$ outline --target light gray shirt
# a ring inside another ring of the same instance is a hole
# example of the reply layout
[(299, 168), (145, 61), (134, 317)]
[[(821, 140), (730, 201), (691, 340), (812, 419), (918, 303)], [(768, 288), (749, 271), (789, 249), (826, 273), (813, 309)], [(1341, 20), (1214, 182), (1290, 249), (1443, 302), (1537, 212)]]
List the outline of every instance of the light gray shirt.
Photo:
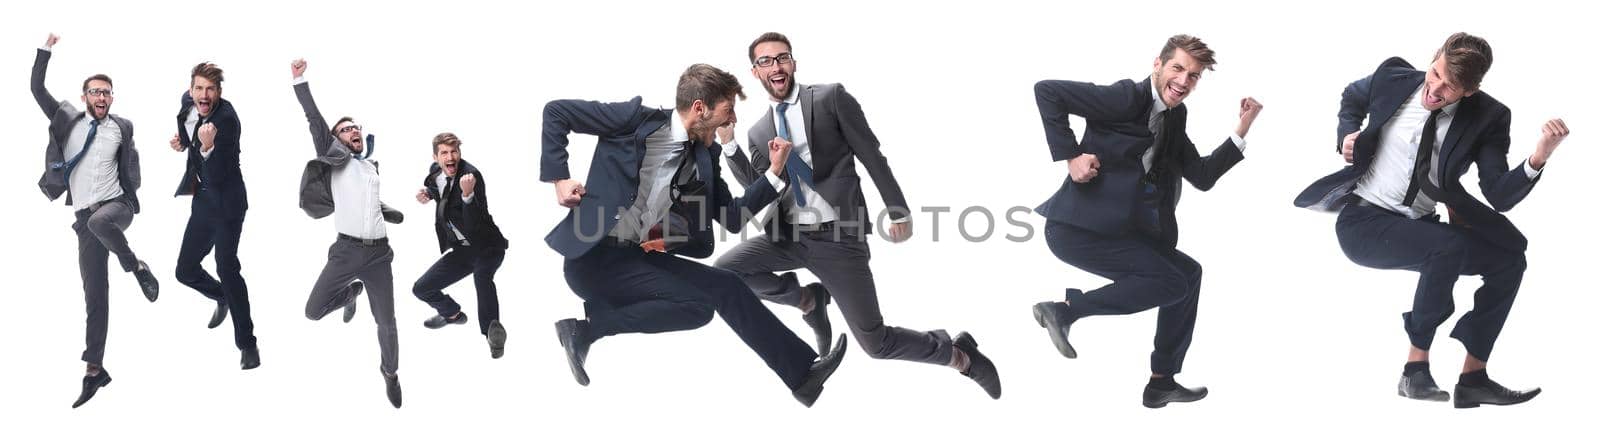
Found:
[[(449, 182), (448, 176), (442, 170), (435, 179), (435, 186), (440, 192), (441, 200), (437, 201), (439, 204), (445, 202), (442, 198)], [(454, 223), (446, 220), (446, 224), (450, 231), (455, 235), (456, 239), (466, 245), (471, 245), (467, 241), (465, 236), (461, 233)], [(461, 198), (464, 204), (469, 204), (472, 202), (473, 196), (469, 196), (463, 195)]]
[(645, 154), (639, 174), (639, 185), (633, 204), (621, 214), (616, 225), (609, 234), (615, 238), (637, 242), (648, 241), (648, 230), (666, 217), (671, 205), (670, 186), (677, 169), (682, 165), (686, 155), (685, 144), (689, 139), (689, 135), (675, 111), (668, 116), (672, 121), (646, 137)]

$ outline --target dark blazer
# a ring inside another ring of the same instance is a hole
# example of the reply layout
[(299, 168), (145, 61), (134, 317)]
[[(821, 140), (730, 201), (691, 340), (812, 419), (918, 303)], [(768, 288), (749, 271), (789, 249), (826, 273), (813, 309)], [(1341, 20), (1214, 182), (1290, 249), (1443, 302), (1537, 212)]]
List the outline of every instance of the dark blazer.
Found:
[(185, 125), (190, 112), (194, 110), (193, 99), (186, 91), (181, 98), (177, 121), (178, 131), (181, 144), (186, 147), (187, 157), (185, 172), (174, 196), (196, 195), (196, 189), (210, 193), (209, 197), (199, 198), (210, 204), (211, 209), (229, 219), (241, 217), (248, 208), (247, 193), (240, 169), (240, 144), (241, 124), (230, 101), (221, 98), (206, 122), (213, 124), (217, 130), (213, 148), (209, 158), (202, 158), (200, 141), (191, 138), (191, 133)]
[(475, 247), (506, 249), (509, 244), (495, 223), (488, 210), (487, 187), (486, 182), (480, 171), (465, 160), (459, 160), (457, 178), (462, 175), (473, 175), (476, 181), (472, 203), (464, 203), (461, 198), (462, 193), (458, 184), (451, 184), (449, 193), (441, 193), (436, 184), (436, 179), (443, 170), (437, 163), (431, 165), (423, 184), (430, 198), (440, 205), (435, 206), (436, 212), (443, 212), (443, 217), (435, 214), (435, 230), (441, 253), (449, 249), (456, 241), (454, 234), (447, 229), (446, 221), (453, 222), (470, 243)]
[[(1104, 86), (1084, 82), (1057, 80), (1040, 81), (1035, 86), (1036, 99), (1053, 161), (1066, 161), (1085, 153), (1095, 154), (1101, 164), (1097, 177), (1082, 185), (1067, 178), (1053, 196), (1035, 209), (1046, 218), (1108, 235), (1117, 235), (1132, 231), (1131, 217), (1141, 192), (1141, 180), (1145, 174), (1141, 157), (1154, 143), (1156, 135), (1149, 130), (1149, 117), (1154, 106), (1151, 82), (1148, 78), (1142, 81), (1123, 80)], [(1156, 178), (1168, 193), (1162, 206), (1164, 220), (1162, 241), (1174, 246), (1177, 240), (1175, 207), (1181, 195), (1180, 177), (1203, 192), (1212, 188), (1221, 176), (1244, 158), (1230, 137), (1207, 156), (1200, 156), (1186, 132), (1187, 105), (1180, 104), (1165, 114), (1163, 145), (1159, 148), (1156, 168), (1165, 170), (1166, 174)], [(1081, 142), (1069, 124), (1068, 115), (1081, 115), (1087, 122)]]
[[(46, 149), (45, 168), (38, 185), (48, 199), (54, 200), (67, 193), (66, 202), (70, 204), (72, 200), (65, 172), (64, 146), (74, 126), (85, 117), (89, 117), (88, 113), (78, 110), (68, 101), (55, 99), (45, 87), (44, 83), (51, 52), (40, 49), (37, 54), (30, 78), (31, 90), (39, 106), (49, 119), (49, 142)], [(141, 184), (141, 176), (138, 152), (135, 148), (133, 124), (128, 120), (111, 113), (107, 118), (117, 124), (123, 136), (117, 151), (119, 185), (124, 193), (122, 198), (128, 202), (134, 213), (139, 213), (140, 207), (136, 193)]]
[[(598, 138), (581, 202), (544, 238), (551, 247), (568, 259), (578, 258), (593, 248), (602, 237), (606, 236), (636, 199), (640, 170), (646, 150), (645, 143), (648, 136), (672, 121), (671, 110), (648, 108), (641, 105), (641, 98), (636, 97), (626, 102), (606, 103), (577, 100), (559, 100), (548, 102), (543, 112), (542, 145), (540, 180), (548, 182), (569, 178), (567, 146), (569, 133), (591, 134)], [(708, 257), (715, 250), (710, 221), (720, 222), (727, 231), (738, 233), (752, 216), (777, 198), (777, 192), (762, 178), (748, 188), (742, 198), (732, 197), (720, 174), (719, 161), (713, 158), (720, 154), (720, 145), (712, 144), (703, 152), (689, 150), (686, 159), (699, 162), (703, 185), (685, 192), (693, 193), (686, 200), (699, 199), (696, 206), (676, 205), (674, 211), (687, 212), (689, 244), (669, 250), (673, 253), (696, 258)]]
[[(856, 164), (858, 160), (872, 178), (892, 219), (906, 218), (911, 212), (901, 189), (880, 149), (880, 143), (870, 128), (857, 100), (841, 84), (802, 85), (798, 90), (806, 136), (812, 159), (814, 189), (832, 206), (838, 210), (841, 226), (859, 226), (861, 230), (871, 230), (869, 220), (872, 216), (867, 211)], [(741, 185), (748, 186), (770, 168), (767, 145), (776, 135), (773, 110), (769, 109), (764, 117), (749, 130), (749, 158), (739, 151), (727, 159), (735, 178)], [(782, 236), (789, 236), (787, 217), (782, 211), (787, 206), (780, 206), (764, 227), (770, 231), (775, 217)]]
[[(334, 168), (345, 166), (354, 155), (331, 131), (317, 106), (306, 82), (294, 86), (296, 96), (308, 120), (308, 126), (312, 135), (314, 150), (317, 156), (306, 163), (301, 175), (299, 206), (312, 218), (320, 219), (333, 213), (335, 209), (332, 194), (332, 184), (331, 179)], [(399, 211), (388, 206), (380, 201), (381, 214), (386, 222), (400, 224), (405, 216)], [(369, 134), (365, 147), (370, 151), (375, 147)], [(375, 168), (379, 165), (374, 161)]]
[[(1480, 91), (1462, 99), (1441, 145), (1440, 201), (1454, 210), (1453, 222), (1461, 222), (1497, 246), (1519, 252), (1527, 248), (1526, 238), (1501, 212), (1508, 211), (1527, 196), (1538, 179), (1529, 179), (1521, 167), (1511, 168), (1506, 161), (1509, 145), (1510, 110), (1486, 93)], [(1360, 129), (1363, 119), (1369, 122), (1355, 142), (1353, 163), (1311, 184), (1295, 200), (1295, 206), (1322, 211), (1338, 211), (1347, 201), (1356, 183), (1370, 168), (1382, 139), (1383, 128), (1404, 103), (1424, 83), (1425, 75), (1397, 56), (1383, 62), (1373, 74), (1349, 84), (1342, 94), (1335, 152), (1342, 154), (1342, 141), (1345, 136)], [(1459, 180), (1472, 162), (1477, 164), (1480, 189), (1488, 200), (1487, 206), (1466, 192)]]

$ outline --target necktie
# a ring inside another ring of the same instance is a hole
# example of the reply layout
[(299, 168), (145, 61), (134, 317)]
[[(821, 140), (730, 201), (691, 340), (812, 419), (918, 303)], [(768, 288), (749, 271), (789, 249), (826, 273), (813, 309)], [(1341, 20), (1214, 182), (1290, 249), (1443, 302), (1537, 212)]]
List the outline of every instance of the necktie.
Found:
[(1148, 126), (1153, 135), (1153, 141), (1149, 151), (1142, 157), (1147, 174), (1153, 174), (1160, 163), (1160, 155), (1164, 151), (1163, 145), (1165, 137), (1165, 111), (1161, 111), (1152, 116)]
[(200, 128), (205, 124), (205, 117), (198, 117), (190, 136), (191, 144), (191, 153), (195, 156), (193, 161), (195, 168), (190, 170), (194, 176), (191, 191), (197, 193), (200, 186), (204, 184), (204, 180), (203, 175), (199, 167), (202, 166), (200, 162), (205, 160), (200, 150), (202, 147), (202, 143), (199, 137)]
[[(792, 192), (797, 206), (805, 207), (805, 198), (798, 189), (800, 185), (813, 188), (812, 169), (804, 161), (796, 150), (791, 149), (785, 167), (791, 181), (791, 186), (795, 187)], [(787, 102), (781, 102), (776, 106), (775, 115), (778, 121), (778, 135), (788, 141), (792, 141), (786, 116)]]
[(65, 174), (65, 179), (70, 183), (70, 176), (72, 172), (89, 150), (95, 140), (97, 133), (97, 128), (100, 122), (98, 119), (90, 119), (90, 128), (84, 144), (80, 151), (71, 159), (65, 165), (66, 169)]
[(1435, 146), (1437, 119), (1442, 110), (1433, 110), (1424, 124), (1412, 175), (1403, 201), (1403, 205), (1412, 206), (1419, 190), (1423, 190), (1423, 186), (1427, 185), (1429, 190), (1423, 192), (1435, 192), (1430, 180), (1432, 156)]

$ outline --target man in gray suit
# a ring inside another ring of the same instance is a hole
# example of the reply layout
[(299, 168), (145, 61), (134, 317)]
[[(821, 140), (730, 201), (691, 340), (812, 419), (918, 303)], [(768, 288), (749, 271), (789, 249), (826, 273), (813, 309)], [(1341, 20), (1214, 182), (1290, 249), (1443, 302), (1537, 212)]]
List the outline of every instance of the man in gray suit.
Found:
[(111, 78), (101, 73), (83, 81), (81, 99), (88, 111), (79, 111), (68, 101), (55, 99), (44, 86), (49, 59), (58, 37), (51, 33), (37, 53), (31, 76), (31, 90), (42, 111), (50, 120), (45, 172), (38, 183), (41, 190), (52, 201), (66, 193), (65, 203), (74, 210), (76, 220), (72, 226), (77, 236), (79, 255), (78, 259), (87, 308), (86, 347), (81, 359), (88, 364), (80, 395), (71, 407), (79, 407), (93, 397), (98, 390), (112, 382), (109, 373), (102, 367), (107, 331), (109, 298), (108, 255), (115, 253), (123, 270), (133, 273), (145, 297), (153, 303), (158, 297), (158, 283), (146, 264), (136, 257), (124, 235), (139, 207), (136, 192), (140, 185), (139, 162), (133, 139), (133, 124), (128, 120), (109, 113), (113, 98)]
[(303, 75), (307, 65), (302, 58), (291, 63), (295, 93), (308, 120), (317, 158), (307, 163), (301, 184), (301, 206), (313, 219), (334, 215), (337, 238), (329, 250), (328, 261), (312, 289), (305, 311), (308, 319), (317, 320), (343, 307), (343, 322), (349, 322), (355, 315), (357, 298), (366, 289), (377, 326), (381, 353), (381, 371), (385, 380), (388, 399), (398, 409), (401, 405), (401, 390), (397, 375), (398, 361), (398, 340), (394, 309), (392, 263), (394, 256), (386, 236), (385, 222), (400, 224), (403, 216), (380, 201), (377, 163), (370, 159), (374, 149), (371, 135), (363, 138), (361, 128), (351, 117), (343, 117), (330, 128), (318, 109)]
[[(769, 93), (772, 108), (749, 132), (750, 158), (738, 149), (731, 124), (718, 130), (729, 166), (739, 183), (748, 186), (772, 165), (767, 152), (771, 144), (792, 144), (783, 172), (790, 183), (763, 224), (767, 235), (740, 244), (717, 261), (716, 267), (736, 272), (762, 299), (799, 308), (816, 335), (818, 349), (826, 356), (831, 328), (825, 307), (834, 298), (858, 342), (870, 357), (949, 365), (975, 381), (993, 398), (999, 398), (1002, 389), (994, 364), (978, 350), (972, 335), (962, 332), (953, 341), (944, 330), (926, 332), (885, 325), (879, 308), (866, 237), (872, 231), (855, 164), (859, 159), (883, 195), (890, 219), (889, 239), (900, 243), (911, 236), (910, 210), (857, 101), (840, 84), (804, 85), (795, 84), (796, 64), (788, 38), (778, 33), (765, 33), (752, 42), (748, 50), (752, 73)], [(792, 270), (809, 269), (822, 282), (801, 286)]]

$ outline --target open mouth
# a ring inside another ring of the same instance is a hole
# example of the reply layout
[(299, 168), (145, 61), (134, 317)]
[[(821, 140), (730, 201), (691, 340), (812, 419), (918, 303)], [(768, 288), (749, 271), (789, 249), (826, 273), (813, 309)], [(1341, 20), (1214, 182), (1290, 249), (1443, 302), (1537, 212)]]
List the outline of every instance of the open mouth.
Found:
[(786, 74), (778, 73), (780, 74), (775, 74), (768, 77), (768, 82), (774, 90), (786, 90), (790, 79)]
[(197, 110), (202, 114), (210, 114), (210, 110), (212, 109), (212, 103), (208, 100), (201, 101), (197, 101), (196, 106)]
[(1182, 99), (1186, 94), (1189, 91), (1188, 88), (1172, 84), (1168, 84), (1166, 88), (1166, 92), (1171, 99), (1171, 100), (1175, 102)]
[(1427, 106), (1434, 107), (1440, 107), (1443, 101), (1442, 98), (1436, 96), (1431, 94), (1424, 94), (1424, 102)]
[(453, 162), (447, 162), (443, 166), (446, 172), (451, 175), (455, 175), (457, 168), (457, 164)]

